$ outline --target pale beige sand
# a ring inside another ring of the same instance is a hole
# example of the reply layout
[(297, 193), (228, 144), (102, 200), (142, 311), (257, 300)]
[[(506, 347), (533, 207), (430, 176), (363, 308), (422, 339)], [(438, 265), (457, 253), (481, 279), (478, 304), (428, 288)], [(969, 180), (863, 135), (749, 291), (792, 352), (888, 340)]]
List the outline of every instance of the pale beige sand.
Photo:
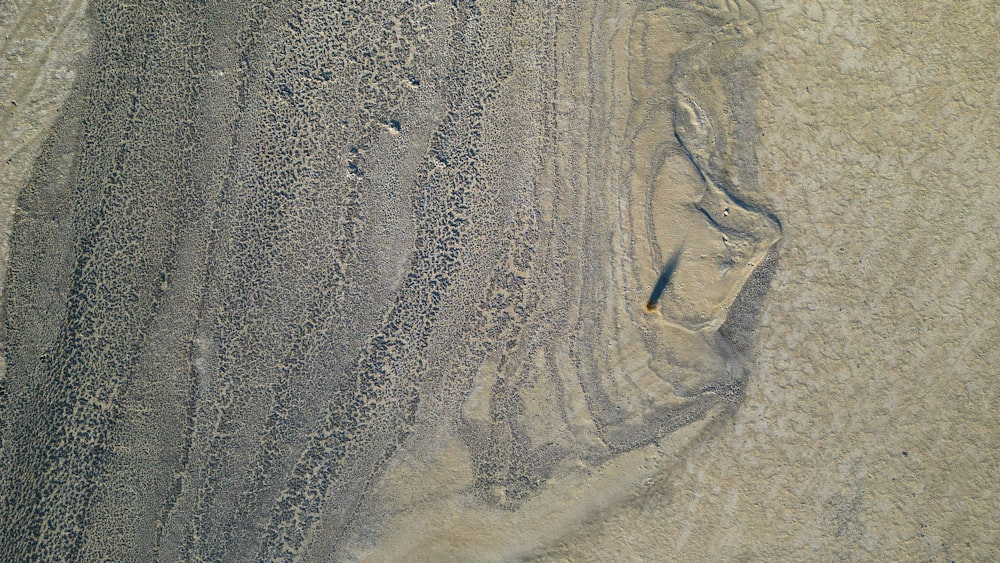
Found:
[(0, 73), (0, 175), (0, 291), (2, 291), (9, 254), (8, 241), (18, 192), (28, 180), (32, 164), (72, 87), (76, 74), (75, 68), (89, 43), (89, 31), (84, 17), (87, 6), (86, 0), (69, 1), (61, 0), (14, 0), (0, 4)]
[(763, 92), (759, 103), (761, 184), (768, 186), (786, 229), (782, 259), (757, 344), (757, 360), (745, 403), (725, 433), (694, 448), (676, 475), (651, 493), (608, 512), (607, 519), (557, 543), (542, 558), (579, 560), (656, 559), (679, 553), (692, 560), (993, 560), (1000, 556), (1000, 413), (998, 409), (1000, 221), (1000, 144), (998, 72), (1000, 68), (1000, 20), (991, 2), (897, 3), (804, 2), (771, 6), (775, 26), (764, 50)]
[[(635, 560), (986, 560), (1000, 557), (1000, 417), (996, 406), (1000, 357), (998, 266), (1000, 255), (1000, 165), (998, 16), (988, 2), (908, 5), (865, 4), (762, 5), (768, 25), (761, 33), (763, 91), (758, 102), (760, 185), (785, 226), (780, 267), (759, 335), (747, 399), (735, 416), (700, 436), (692, 428), (669, 438), (679, 449), (665, 453), (651, 447), (626, 454), (598, 468), (565, 469), (567, 475), (515, 513), (484, 510), (462, 496), (462, 451), (431, 439), (415, 448), (429, 457), (403, 458), (384, 484), (387, 505), (405, 508), (386, 528), (382, 546), (367, 555), (372, 560), (473, 560), (530, 559), (584, 561)], [(594, 34), (617, 38), (611, 30), (624, 21), (606, 19)], [(622, 40), (610, 41), (612, 52), (639, 55)], [(690, 200), (691, 194), (676, 193), (670, 202)]]

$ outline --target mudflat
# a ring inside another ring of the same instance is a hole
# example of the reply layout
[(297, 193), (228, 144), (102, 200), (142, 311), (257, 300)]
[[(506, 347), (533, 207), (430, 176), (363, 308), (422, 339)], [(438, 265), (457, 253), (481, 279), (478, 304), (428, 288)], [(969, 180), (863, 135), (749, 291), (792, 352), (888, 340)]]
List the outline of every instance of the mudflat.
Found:
[(0, 382), (0, 558), (7, 560), (742, 560), (819, 559), (984, 560), (1000, 556), (997, 387), (1000, 134), (997, 119), (1000, 19), (986, 1), (939, 4), (768, 2), (371, 2), (139, 4), (21, 0), (0, 8), (4, 37), (2, 143), (3, 378)]

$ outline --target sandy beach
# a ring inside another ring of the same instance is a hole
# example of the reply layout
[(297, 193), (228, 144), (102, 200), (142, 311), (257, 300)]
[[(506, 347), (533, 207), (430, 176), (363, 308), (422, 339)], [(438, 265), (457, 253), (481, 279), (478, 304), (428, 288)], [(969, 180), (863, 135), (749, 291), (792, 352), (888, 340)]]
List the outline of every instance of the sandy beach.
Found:
[(238, 3), (212, 0), (199, 5), (17, 0), (0, 7), (5, 58), (0, 59), (0, 271), (3, 311), (0, 435), (0, 560), (581, 561), (830, 560), (979, 561), (1000, 558), (1000, 430), (996, 367), (1000, 362), (1000, 125), (1000, 17), (987, 1), (930, 3), (766, 1)]

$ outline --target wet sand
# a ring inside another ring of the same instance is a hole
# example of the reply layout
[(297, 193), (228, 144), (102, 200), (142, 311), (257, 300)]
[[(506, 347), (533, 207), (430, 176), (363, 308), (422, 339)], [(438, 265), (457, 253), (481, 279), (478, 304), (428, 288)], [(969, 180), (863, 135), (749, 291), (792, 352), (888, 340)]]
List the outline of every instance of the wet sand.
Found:
[(897, 9), (884, 2), (857, 6), (703, 2), (648, 3), (314, 4), (271, 3), (248, 9), (217, 1), (197, 7), (23, 2), (5, 7), (4, 111), (4, 332), (0, 553), (5, 559), (230, 560), (348, 560), (991, 559), (1000, 551), (996, 395), (1000, 169), (996, 87), (998, 21), (985, 2)]

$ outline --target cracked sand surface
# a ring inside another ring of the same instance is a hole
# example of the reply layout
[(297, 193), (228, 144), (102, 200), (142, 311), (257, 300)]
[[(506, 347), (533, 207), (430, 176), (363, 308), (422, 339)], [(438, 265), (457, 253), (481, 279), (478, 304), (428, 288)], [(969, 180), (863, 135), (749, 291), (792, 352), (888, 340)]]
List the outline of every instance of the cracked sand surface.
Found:
[[(0, 123), (4, 151), (2, 231), (14, 228), (11, 281), (5, 288), (2, 502), (4, 556), (154, 559), (583, 560), (823, 559), (984, 560), (1000, 556), (1000, 433), (997, 406), (1000, 129), (997, 125), (1000, 20), (987, 2), (901, 4), (882, 0), (861, 6), (838, 2), (663, 2), (371, 6), (351, 14), (281, 3), (248, 11), (217, 1), (198, 9), (123, 13), (113, 5), (76, 3), (24, 1), (3, 6), (5, 110)], [(650, 292), (673, 255), (679, 257), (651, 311)], [(88, 41), (97, 60), (79, 58)]]

